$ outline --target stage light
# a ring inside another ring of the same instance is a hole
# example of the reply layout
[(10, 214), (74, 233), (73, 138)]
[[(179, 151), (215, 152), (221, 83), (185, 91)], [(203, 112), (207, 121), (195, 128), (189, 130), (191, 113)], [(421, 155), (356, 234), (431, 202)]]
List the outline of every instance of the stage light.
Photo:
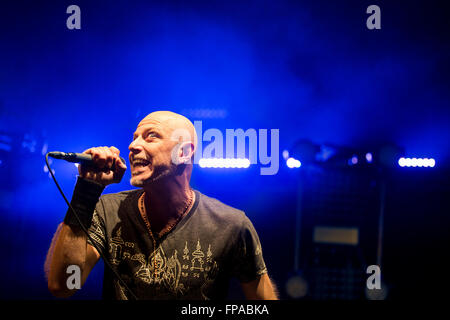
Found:
[[(44, 173), (47, 173), (49, 178), (52, 179), (52, 176), (48, 169), (48, 168), (45, 164), (43, 168)], [(53, 174), (55, 174), (55, 169), (52, 169)], [(52, 161), (51, 160), (50, 158), (49, 161), (50, 165)]]
[(288, 150), (284, 150), (282, 153), (283, 158), (286, 160), (289, 158), (289, 151)]
[(291, 157), (287, 159), (286, 163), (289, 168), (300, 168), (301, 166), (301, 162), (298, 160), (294, 158)]
[(372, 153), (368, 152), (370, 153), (366, 153), (365, 157), (367, 162), (370, 163), (372, 163), (373, 159), (373, 157)]
[(219, 119), (224, 119), (228, 116), (228, 112), (227, 109), (219, 108), (192, 108), (188, 109), (183, 109), (181, 113), (187, 116), (194, 118), (200, 118)]
[(358, 157), (355, 155), (354, 154), (350, 160), (349, 159), (349, 164), (352, 165), (356, 165), (358, 162)]
[(428, 161), (430, 162), (428, 162), (430, 167), (434, 167), (435, 165), (435, 159), (429, 159)]
[(203, 158), (199, 160), (199, 166), (203, 168), (248, 168), (250, 165), (250, 161), (249, 159), (241, 158), (233, 159), (235, 158)]
[(45, 156), (45, 155), (48, 151), (48, 144), (46, 143), (44, 143), (41, 150), (41, 154)]
[(434, 167), (435, 165), (435, 159), (431, 158), (410, 158), (401, 157), (398, 161), (398, 165), (401, 167)]
[(12, 150), (12, 144), (11, 146), (12, 140), (12, 138), (6, 135), (0, 135), (0, 150), (3, 150), (8, 152)]
[(320, 147), (320, 151), (316, 153), (315, 158), (316, 161), (321, 162), (325, 162), (329, 160), (334, 156), (335, 156), (338, 151), (337, 151), (335, 147), (333, 147), (325, 145), (321, 145)]
[(22, 148), (27, 149), (29, 152), (34, 153), (36, 150), (37, 141), (36, 140), (33, 136), (29, 134), (25, 134), (24, 139), (22, 142)]

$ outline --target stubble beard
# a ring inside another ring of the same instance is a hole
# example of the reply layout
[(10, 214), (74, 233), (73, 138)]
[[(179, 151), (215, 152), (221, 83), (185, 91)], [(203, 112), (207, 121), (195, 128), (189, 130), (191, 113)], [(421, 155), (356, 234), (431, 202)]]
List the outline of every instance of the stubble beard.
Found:
[(157, 170), (160, 172), (156, 172), (155, 171), (156, 175), (152, 174), (152, 176), (147, 179), (140, 179), (132, 177), (130, 180), (130, 184), (135, 187), (141, 188), (147, 185), (150, 185), (155, 183), (163, 179), (164, 178), (169, 177), (174, 175), (176, 168), (172, 167), (164, 167), (163, 169)]

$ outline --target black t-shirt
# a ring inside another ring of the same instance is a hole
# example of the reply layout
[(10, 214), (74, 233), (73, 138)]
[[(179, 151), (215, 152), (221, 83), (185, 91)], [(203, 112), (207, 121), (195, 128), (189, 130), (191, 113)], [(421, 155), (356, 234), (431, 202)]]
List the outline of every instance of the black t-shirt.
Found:
[[(230, 277), (235, 277), (241, 282), (248, 282), (267, 272), (258, 236), (251, 222), (243, 212), (226, 205), (195, 190), (195, 201), (193, 207), (170, 232), (157, 240), (156, 251), (138, 208), (138, 199), (144, 190), (134, 190), (111, 194), (103, 195), (97, 203), (90, 229), (90, 235), (126, 283), (139, 299), (226, 299)], [(130, 295), (114, 276), (109, 269), (105, 267), (103, 289), (103, 298), (108, 299), (128, 299)]]

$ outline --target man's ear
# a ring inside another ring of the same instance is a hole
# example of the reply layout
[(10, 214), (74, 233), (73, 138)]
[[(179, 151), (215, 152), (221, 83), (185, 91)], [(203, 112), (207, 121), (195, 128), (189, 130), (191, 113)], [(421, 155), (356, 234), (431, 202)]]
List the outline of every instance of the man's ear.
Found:
[(194, 144), (190, 141), (186, 141), (182, 143), (180, 149), (181, 154), (180, 156), (183, 160), (182, 162), (186, 164), (191, 164), (191, 160), (193, 157), (195, 151), (194, 146)]
[(190, 141), (185, 141), (177, 144), (174, 148), (172, 152), (172, 162), (177, 165), (182, 164), (191, 164), (192, 162), (191, 160), (195, 151), (194, 148), (194, 144)]

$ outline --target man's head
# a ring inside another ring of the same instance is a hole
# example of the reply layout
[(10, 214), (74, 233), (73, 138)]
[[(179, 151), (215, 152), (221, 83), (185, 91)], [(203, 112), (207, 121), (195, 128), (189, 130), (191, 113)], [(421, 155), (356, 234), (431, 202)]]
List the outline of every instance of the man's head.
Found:
[(192, 169), (192, 158), (196, 149), (197, 143), (197, 136), (193, 125), (190, 120), (183, 116), (169, 111), (156, 111), (146, 116), (138, 125), (129, 148), (130, 152), (129, 157), (132, 177), (130, 182), (133, 186), (140, 187), (157, 181), (165, 177), (186, 176), (189, 181)]

